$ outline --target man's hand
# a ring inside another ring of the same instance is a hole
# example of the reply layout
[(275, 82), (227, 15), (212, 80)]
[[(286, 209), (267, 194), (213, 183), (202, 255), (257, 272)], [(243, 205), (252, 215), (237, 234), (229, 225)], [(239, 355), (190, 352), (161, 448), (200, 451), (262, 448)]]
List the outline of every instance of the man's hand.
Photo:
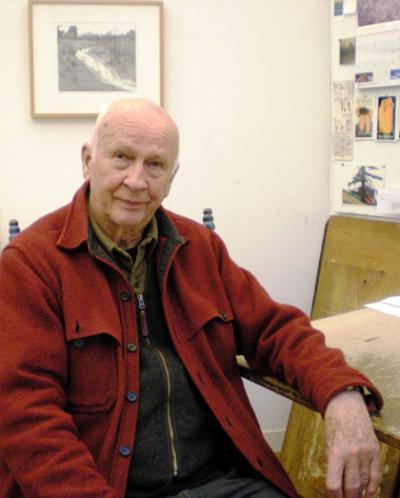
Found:
[(328, 468), (326, 482), (328, 495), (333, 498), (357, 498), (361, 497), (372, 498), (378, 487), (380, 476), (380, 469), (379, 446), (367, 409), (361, 394), (356, 391), (341, 392), (329, 402), (325, 415), (328, 458)]

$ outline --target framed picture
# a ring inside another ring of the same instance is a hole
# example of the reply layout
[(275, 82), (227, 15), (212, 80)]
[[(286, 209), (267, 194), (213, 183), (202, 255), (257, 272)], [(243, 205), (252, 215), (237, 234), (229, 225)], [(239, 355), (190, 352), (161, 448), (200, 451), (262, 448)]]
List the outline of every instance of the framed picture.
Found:
[(111, 0), (29, 0), (30, 51), (31, 115), (38, 118), (55, 117), (94, 117), (103, 105), (122, 98), (143, 97), (162, 105), (162, 1)]

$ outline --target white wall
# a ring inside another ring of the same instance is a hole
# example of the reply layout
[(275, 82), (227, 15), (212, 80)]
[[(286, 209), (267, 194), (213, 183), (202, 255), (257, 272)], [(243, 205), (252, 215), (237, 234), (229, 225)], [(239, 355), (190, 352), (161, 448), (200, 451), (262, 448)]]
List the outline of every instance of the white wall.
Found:
[[(213, 207), (218, 232), (222, 235), (235, 259), (254, 273), (276, 299), (310, 310), (323, 232), (329, 209), (328, 189), (329, 135), (329, 0), (164, 0), (164, 85), (165, 105), (180, 126), (182, 138), (181, 167), (170, 197), (166, 203), (167, 207), (201, 220), (203, 207)], [(7, 225), (9, 218), (17, 218), (23, 228), (40, 215), (67, 202), (80, 183), (80, 144), (89, 134), (93, 120), (33, 120), (29, 113), (28, 42), (27, 29), (27, 0), (0, 0), (2, 11), (1, 29), (3, 70), (0, 82), (3, 109), (0, 155), (0, 215), (2, 246), (6, 242)], [(267, 430), (282, 429), (289, 409), (286, 401), (252, 386), (250, 390), (263, 427)]]

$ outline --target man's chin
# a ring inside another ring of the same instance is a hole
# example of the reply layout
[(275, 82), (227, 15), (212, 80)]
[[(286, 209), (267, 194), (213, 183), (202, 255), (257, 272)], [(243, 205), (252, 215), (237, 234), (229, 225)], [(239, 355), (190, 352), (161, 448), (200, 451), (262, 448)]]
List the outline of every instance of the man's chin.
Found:
[(136, 232), (141, 231), (145, 228), (149, 221), (146, 216), (134, 216), (122, 216), (114, 219), (114, 223), (122, 229), (122, 230)]

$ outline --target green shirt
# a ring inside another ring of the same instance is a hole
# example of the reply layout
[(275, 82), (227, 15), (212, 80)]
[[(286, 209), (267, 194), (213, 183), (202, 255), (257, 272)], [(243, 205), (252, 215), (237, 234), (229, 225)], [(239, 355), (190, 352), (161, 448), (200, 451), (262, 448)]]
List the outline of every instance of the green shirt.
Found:
[(154, 216), (145, 229), (141, 240), (135, 247), (125, 250), (121, 248), (111, 239), (105, 234), (95, 220), (92, 214), (89, 214), (90, 222), (94, 233), (100, 244), (122, 270), (129, 276), (129, 280), (134, 290), (135, 294), (143, 294), (145, 286), (147, 272), (148, 262), (158, 242), (158, 226), (156, 218)]

